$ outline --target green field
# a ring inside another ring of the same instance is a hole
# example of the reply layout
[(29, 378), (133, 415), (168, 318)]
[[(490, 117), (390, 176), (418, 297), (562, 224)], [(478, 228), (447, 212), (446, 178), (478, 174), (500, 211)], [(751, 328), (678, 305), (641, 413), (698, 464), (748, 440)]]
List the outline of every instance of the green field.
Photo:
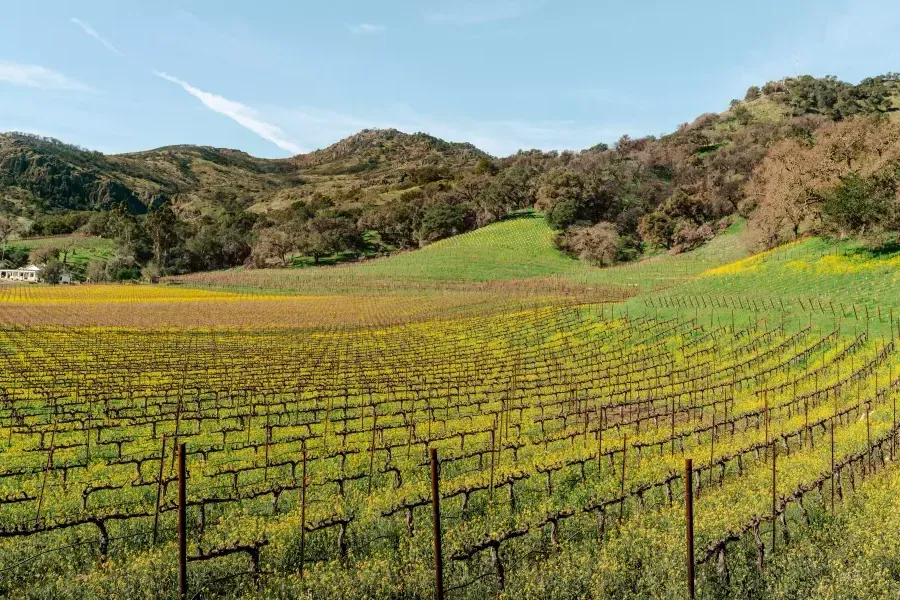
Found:
[(485, 284), (493, 282), (526, 282), (530, 285), (556, 285), (562, 283), (580, 286), (604, 286), (626, 290), (630, 293), (654, 289), (686, 280), (701, 272), (748, 255), (743, 240), (744, 222), (739, 221), (709, 244), (694, 251), (675, 256), (663, 254), (638, 262), (605, 269), (594, 267), (568, 256), (552, 245), (553, 232), (539, 214), (528, 214), (489, 225), (472, 232), (436, 242), (421, 249), (402, 253), (389, 257), (330, 267), (256, 270), (244, 269), (210, 273), (199, 273), (173, 278), (186, 284), (307, 292), (344, 291), (413, 287), (417, 289), (459, 284)]
[(897, 511), (900, 374), (900, 327), (900, 251), (813, 238), (751, 256), (742, 220), (699, 249), (602, 270), (557, 252), (544, 219), (525, 215), (397, 256), (340, 266), (210, 273), (173, 278), (181, 285), (7, 286), (0, 295), (0, 440), (0, 594), (13, 598), (175, 598), (177, 499), (173, 442), (186, 443), (187, 563), (190, 594), (237, 600), (300, 598), (430, 598), (434, 596), (429, 451), (438, 451), (445, 588), (449, 599), (681, 599), (686, 594), (684, 460), (691, 458), (698, 599), (851, 599), (900, 597), (900, 558), (892, 516)]
[(67, 263), (78, 272), (82, 272), (89, 262), (95, 260), (107, 260), (113, 256), (116, 243), (111, 239), (92, 236), (85, 236), (73, 235), (71, 236), (58, 236), (38, 238), (24, 238), (10, 241), (8, 246), (25, 248), (31, 251), (46, 248), (57, 248), (62, 252), (68, 248)]

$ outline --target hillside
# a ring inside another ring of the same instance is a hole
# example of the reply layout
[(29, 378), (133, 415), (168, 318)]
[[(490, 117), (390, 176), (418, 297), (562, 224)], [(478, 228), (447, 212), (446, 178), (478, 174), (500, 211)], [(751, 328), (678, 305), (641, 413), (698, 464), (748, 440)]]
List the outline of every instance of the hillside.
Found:
[(259, 212), (286, 207), (293, 202), (317, 193), (337, 197), (365, 195), (375, 203), (382, 192), (410, 186), (409, 179), (411, 170), (428, 166), (440, 166), (448, 176), (459, 170), (471, 168), (477, 160), (488, 156), (471, 145), (450, 143), (424, 134), (407, 134), (394, 130), (366, 130), (324, 149), (283, 160), (259, 159), (237, 150), (187, 145), (170, 146), (147, 151), (108, 156), (51, 139), (16, 133), (0, 134), (0, 195), (7, 211), (30, 214), (63, 210), (107, 210), (119, 203), (139, 214), (169, 201), (187, 218), (193, 218), (235, 200), (241, 207)]
[(582, 289), (603, 287), (618, 290), (627, 295), (669, 286), (691, 279), (699, 273), (747, 256), (744, 222), (738, 222), (709, 244), (696, 250), (677, 255), (662, 254), (633, 263), (609, 268), (598, 268), (572, 258), (553, 246), (553, 232), (541, 215), (527, 213), (486, 226), (475, 231), (436, 242), (420, 250), (401, 253), (388, 257), (331, 267), (291, 269), (241, 269), (184, 275), (172, 278), (173, 282), (203, 287), (311, 293), (357, 293), (374, 290), (398, 292), (426, 289), (464, 289), (481, 284), (505, 282), (508, 289), (553, 289), (561, 286)]
[(900, 231), (900, 168), (900, 114), (897, 110), (899, 75), (891, 73), (850, 84), (833, 78), (793, 77), (750, 88), (724, 112), (704, 114), (663, 137), (621, 138), (611, 147), (602, 143), (578, 152), (521, 151), (505, 158), (493, 158), (469, 144), (444, 141), (424, 133), (408, 134), (393, 130), (364, 130), (324, 149), (282, 160), (259, 159), (237, 150), (178, 145), (122, 155), (102, 155), (53, 140), (20, 134), (0, 135), (0, 212), (11, 214), (35, 236), (78, 232), (117, 239), (116, 264), (99, 265), (109, 278), (178, 274), (243, 266), (266, 268), (350, 261), (419, 249), (500, 221), (522, 209), (542, 212), (551, 231), (546, 234), (557, 250), (584, 263), (607, 267), (644, 259), (661, 252), (677, 255), (704, 246), (738, 219), (746, 217), (754, 248), (768, 248), (805, 234), (863, 238)]
[[(448, 142), (424, 133), (407, 134), (393, 129), (362, 131), (323, 149), (286, 159), (261, 159), (233, 149), (181, 145), (116, 155), (106, 155), (47, 138), (17, 133), (0, 134), (0, 201), (5, 212), (35, 213), (64, 210), (105, 210), (120, 203), (138, 214), (170, 200), (185, 217), (194, 218), (230, 201), (257, 212), (280, 208), (317, 193), (341, 202), (374, 203), (396, 196), (396, 192), (443, 177), (452, 179), (490, 156), (470, 144)], [(717, 115), (704, 115), (659, 140), (622, 138), (617, 146), (629, 153), (655, 153), (656, 173), (663, 182), (676, 175), (670, 162), (686, 152), (700, 167), (713, 168), (717, 154), (733, 155), (745, 142), (744, 137), (779, 137), (767, 129), (805, 115), (838, 119), (862, 113), (894, 111), (898, 93), (897, 77), (892, 74), (867, 79), (855, 86), (829, 78), (799, 77), (750, 88), (745, 101), (734, 101), (729, 110)], [(540, 157), (544, 169), (563, 164), (556, 153), (526, 153), (502, 159), (501, 167)], [(416, 169), (435, 169), (418, 177)]]

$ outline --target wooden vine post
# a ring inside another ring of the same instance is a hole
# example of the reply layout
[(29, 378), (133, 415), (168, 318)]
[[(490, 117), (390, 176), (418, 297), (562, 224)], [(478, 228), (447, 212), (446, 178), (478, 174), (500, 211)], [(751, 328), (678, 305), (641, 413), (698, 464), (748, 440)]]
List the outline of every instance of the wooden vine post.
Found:
[(621, 500), (619, 506), (619, 521), (621, 521), (624, 515), (625, 496), (627, 448), (627, 434), (624, 434), (622, 444), (622, 466), (620, 488), (620, 492)]
[(777, 496), (776, 489), (776, 471), (777, 443), (773, 439), (772, 446), (772, 527), (772, 550), (774, 555), (776, 545), (777, 523), (777, 512), (776, 500)]
[(693, 509), (693, 481), (692, 477), (693, 471), (691, 457), (685, 460), (685, 500), (686, 522), (686, 547), (687, 583), (688, 599), (693, 600), (695, 596), (695, 577), (694, 573), (695, 567), (694, 544)]
[[(867, 402), (866, 411), (866, 427), (867, 449), (867, 473), (872, 473), (872, 455), (871, 432), (870, 422), (871, 402)], [(876, 393), (877, 391), (877, 382), (876, 384)]]
[(185, 443), (178, 443), (178, 496), (178, 576), (179, 600), (187, 600), (187, 550), (186, 527), (186, 479), (185, 456)]
[[(35, 528), (40, 524), (40, 515), (44, 497), (47, 480), (49, 474), (53, 467), (53, 458), (55, 447), (55, 438), (58, 421), (56, 416), (54, 416), (53, 427), (51, 434), (51, 442), (46, 465), (43, 474), (42, 482), (35, 516)], [(10, 427), (10, 431), (12, 431), (12, 427)]]
[(306, 440), (304, 439), (302, 443), (302, 471), (301, 494), (301, 514), (300, 537), (300, 552), (299, 577), (302, 581), (304, 573), (305, 547), (306, 514), (307, 494), (307, 459)]
[(439, 480), (439, 464), (438, 460), (437, 449), (432, 447), (430, 451), (431, 484), (432, 498), (433, 517), (434, 537), (434, 557), (435, 579), (435, 600), (443, 600), (444, 595), (443, 590), (443, 568), (441, 542), (440, 503)]
[[(495, 413), (491, 431), (490, 430), (491, 448), (491, 462), (489, 491), (491, 503), (493, 502), (494, 494), (494, 481), (495, 471), (496, 449), (496, 441), (498, 425), (498, 415)], [(433, 479), (434, 475), (432, 475)]]
[(835, 505), (835, 470), (834, 447), (834, 417), (830, 421), (830, 442), (831, 448), (830, 452), (831, 472), (831, 511), (834, 515)]
[(162, 439), (161, 452), (158, 476), (158, 483), (154, 517), (153, 529), (152, 533), (151, 544), (155, 546), (157, 539), (159, 515), (162, 494), (165, 454), (166, 439), (166, 434), (162, 434)]

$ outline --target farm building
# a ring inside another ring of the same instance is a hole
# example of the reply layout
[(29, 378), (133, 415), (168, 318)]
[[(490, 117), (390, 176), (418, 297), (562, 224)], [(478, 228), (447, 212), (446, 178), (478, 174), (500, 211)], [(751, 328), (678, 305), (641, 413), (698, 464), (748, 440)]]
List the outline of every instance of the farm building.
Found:
[[(34, 265), (30, 265), (26, 267), (18, 269), (0, 269), (0, 281), (14, 281), (35, 282), (42, 281), (41, 272), (42, 268)], [(71, 273), (65, 272), (60, 275), (59, 283), (72, 283)]]

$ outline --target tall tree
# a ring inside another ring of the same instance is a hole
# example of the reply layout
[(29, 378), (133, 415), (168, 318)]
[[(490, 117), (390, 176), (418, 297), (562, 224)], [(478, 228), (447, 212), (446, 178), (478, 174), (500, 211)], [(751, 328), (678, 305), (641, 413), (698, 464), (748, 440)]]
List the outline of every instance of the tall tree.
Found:
[(181, 224), (177, 216), (168, 204), (164, 204), (163, 206), (149, 213), (145, 219), (144, 225), (151, 242), (153, 255), (161, 272), (165, 272), (168, 266), (170, 252), (182, 242), (180, 232)]

